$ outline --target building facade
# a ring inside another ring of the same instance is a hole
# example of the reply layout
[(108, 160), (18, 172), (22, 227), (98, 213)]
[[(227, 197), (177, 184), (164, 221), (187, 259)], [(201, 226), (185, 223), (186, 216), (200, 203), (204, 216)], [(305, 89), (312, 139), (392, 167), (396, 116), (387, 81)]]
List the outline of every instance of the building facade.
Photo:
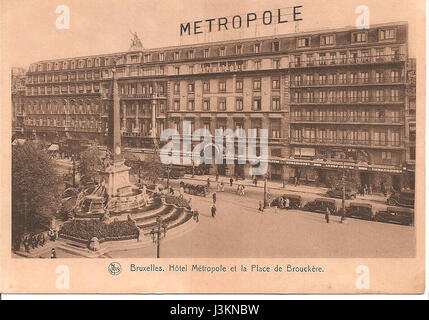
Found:
[[(174, 128), (183, 135), (183, 121), (190, 121), (192, 130), (204, 128), (214, 133), (214, 129), (267, 129), (269, 134), (269, 178), (281, 180), (302, 180), (309, 183), (327, 184), (329, 173), (344, 168), (352, 171), (361, 184), (387, 185), (399, 188), (408, 183), (406, 178), (407, 163), (412, 162), (412, 98), (408, 98), (408, 28), (406, 22), (371, 26), (368, 30), (341, 29), (153, 49), (132, 46), (129, 51), (113, 54), (36, 62), (31, 65), (27, 73), (25, 105), (23, 119), (24, 136), (55, 141), (70, 138), (85, 138), (103, 144), (107, 143), (112, 96), (112, 71), (114, 67), (118, 79), (123, 143), (131, 148), (151, 148), (163, 129)], [(212, 166), (212, 170), (227, 175), (245, 176), (251, 164), (241, 165), (236, 160), (234, 164)]]
[(24, 68), (18, 68), (14, 67), (11, 71), (11, 101), (12, 109), (11, 107), (12, 119), (12, 135), (22, 134), (24, 129), (23, 126), (23, 113), (25, 104), (26, 88), (26, 72)]

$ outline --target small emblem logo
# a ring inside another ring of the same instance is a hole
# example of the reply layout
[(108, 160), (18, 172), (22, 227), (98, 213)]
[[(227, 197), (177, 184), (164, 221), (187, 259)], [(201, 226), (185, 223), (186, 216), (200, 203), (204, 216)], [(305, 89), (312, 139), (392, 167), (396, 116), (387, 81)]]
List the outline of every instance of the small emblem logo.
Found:
[(122, 269), (120, 263), (116, 262), (109, 263), (108, 270), (111, 275), (116, 275), (120, 274)]

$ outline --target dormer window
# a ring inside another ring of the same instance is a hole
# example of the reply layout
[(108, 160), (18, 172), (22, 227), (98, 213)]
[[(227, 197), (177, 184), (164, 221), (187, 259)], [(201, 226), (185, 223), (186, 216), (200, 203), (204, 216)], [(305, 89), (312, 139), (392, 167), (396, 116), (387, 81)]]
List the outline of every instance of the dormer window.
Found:
[(352, 43), (359, 43), (366, 42), (367, 40), (367, 33), (365, 32), (356, 32), (352, 34)]
[(144, 62), (146, 63), (150, 62), (151, 58), (150, 60), (150, 54), (145, 54), (144, 57)]
[(272, 44), (272, 51), (274, 52), (278, 52), (280, 49), (280, 43), (278, 41), (274, 41)]
[(219, 56), (223, 56), (221, 57), (225, 56), (226, 49), (224, 48), (226, 47), (220, 47), (219, 52)]
[(306, 37), (302, 38), (298, 38), (297, 41), (297, 46), (298, 48), (309, 47), (310, 45), (310, 37)]
[(261, 45), (260, 43), (256, 43), (255, 45), (254, 43), (254, 53), (260, 53), (261, 49)]
[(335, 41), (335, 36), (333, 35), (322, 35), (320, 38), (320, 44), (321, 46), (325, 46), (334, 45)]
[(388, 29), (383, 29), (379, 31), (379, 39), (380, 41), (385, 40), (394, 40), (396, 37), (396, 29), (392, 28)]

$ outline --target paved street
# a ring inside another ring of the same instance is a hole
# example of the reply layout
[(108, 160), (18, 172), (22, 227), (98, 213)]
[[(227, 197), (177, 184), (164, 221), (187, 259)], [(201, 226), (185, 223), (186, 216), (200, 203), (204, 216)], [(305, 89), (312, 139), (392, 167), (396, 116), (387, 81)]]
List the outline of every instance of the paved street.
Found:
[[(256, 190), (248, 192), (245, 198), (230, 192), (218, 193), (217, 209), (217, 215), (215, 219), (210, 217), (211, 195), (205, 198), (186, 195), (192, 199), (192, 206), (200, 211), (200, 222), (194, 230), (177, 238), (163, 241), (161, 248), (161, 257), (195, 257), (298, 257), (315, 258), (356, 257), (360, 258), (369, 257), (391, 258), (396, 257), (413, 257), (415, 253), (415, 235), (413, 227), (349, 219), (345, 225), (339, 223), (339, 217), (332, 217), (331, 224), (326, 224), (324, 216), (320, 214), (295, 210), (290, 211), (270, 209), (263, 214), (259, 213), (257, 209), (260, 195)], [(153, 257), (155, 253), (155, 246), (128, 251), (110, 252), (107, 256), (114, 257)]]

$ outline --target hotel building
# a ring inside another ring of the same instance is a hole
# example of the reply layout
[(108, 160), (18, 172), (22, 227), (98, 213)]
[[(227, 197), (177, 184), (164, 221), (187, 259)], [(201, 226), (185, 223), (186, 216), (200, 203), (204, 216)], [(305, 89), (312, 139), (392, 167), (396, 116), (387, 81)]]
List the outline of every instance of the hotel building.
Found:
[[(373, 25), (370, 29), (361, 30), (349, 28), (282, 35), (152, 49), (134, 45), (127, 52), (92, 56), (42, 61), (32, 64), (27, 72), (25, 105), (23, 119), (23, 136), (57, 142), (72, 138), (94, 140), (102, 144), (107, 144), (112, 97), (112, 70), (115, 65), (118, 80), (123, 143), (135, 151), (151, 147), (164, 128), (175, 128), (183, 134), (183, 120), (190, 121), (192, 129), (205, 128), (211, 131), (222, 128), (269, 129), (269, 178), (288, 181), (296, 176), (302, 181), (319, 184), (325, 183), (327, 173), (340, 170), (344, 167), (355, 174), (358, 183), (391, 186), (399, 188), (409, 184), (407, 164), (413, 161), (413, 133), (411, 109), (415, 108), (415, 99), (407, 97), (408, 28), (406, 23)], [(249, 165), (235, 164), (213, 166), (212, 170), (227, 175), (247, 175)]]

